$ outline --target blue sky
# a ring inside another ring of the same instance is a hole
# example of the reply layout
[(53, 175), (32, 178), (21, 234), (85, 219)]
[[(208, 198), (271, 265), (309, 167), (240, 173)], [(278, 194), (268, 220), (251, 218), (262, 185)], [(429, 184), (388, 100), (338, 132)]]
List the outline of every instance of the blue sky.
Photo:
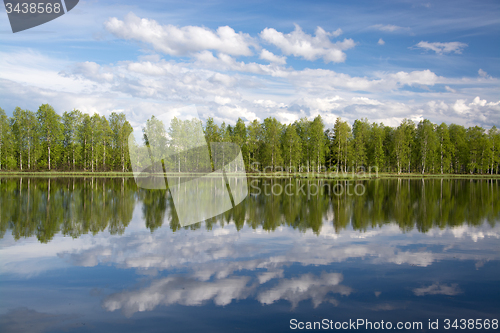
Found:
[(182, 117), (176, 110), (194, 103), (202, 118), (214, 117), (217, 122), (235, 123), (239, 116), (248, 121), (274, 116), (280, 121), (290, 123), (302, 117), (312, 118), (321, 115), (327, 127), (332, 126), (338, 116), (349, 121), (362, 118), (394, 126), (404, 118), (416, 120), (427, 118), (436, 123), (444, 122), (488, 127), (500, 125), (500, 61), (500, 4), (495, 1), (383, 1), (315, 2), (281, 1), (265, 2), (209, 1), (201, 3), (192, 1), (81, 1), (72, 11), (54, 21), (12, 35), (6, 13), (0, 14), (0, 106), (11, 114), (15, 106), (35, 110), (41, 103), (49, 103), (60, 113), (77, 108), (84, 112), (108, 115), (112, 112), (124, 112), (137, 130), (150, 115), (166, 113)]

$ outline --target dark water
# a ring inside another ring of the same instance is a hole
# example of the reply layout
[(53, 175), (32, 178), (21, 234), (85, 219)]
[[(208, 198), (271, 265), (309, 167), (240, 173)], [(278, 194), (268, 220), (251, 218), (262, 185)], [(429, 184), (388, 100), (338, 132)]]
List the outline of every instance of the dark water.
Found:
[[(97, 179), (85, 178), (43, 179), (0, 179), (0, 332), (266, 332), (295, 331), (309, 322), (317, 328), (373, 329), (394, 328), (400, 323), (417, 331), (461, 331), (481, 327), (497, 332), (500, 315), (500, 185), (498, 180), (381, 180), (359, 182), (337, 182), (258, 179), (249, 180), (250, 196), (232, 210), (202, 223), (181, 227), (168, 191), (138, 189), (133, 179)], [(429, 329), (429, 321), (438, 329)]]

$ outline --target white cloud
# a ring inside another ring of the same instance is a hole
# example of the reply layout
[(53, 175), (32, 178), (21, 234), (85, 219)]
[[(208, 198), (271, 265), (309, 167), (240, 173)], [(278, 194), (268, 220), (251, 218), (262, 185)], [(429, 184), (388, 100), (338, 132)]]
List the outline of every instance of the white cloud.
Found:
[(313, 111), (329, 111), (337, 109), (342, 105), (343, 100), (344, 99), (337, 95), (337, 96), (322, 98), (311, 98), (307, 97), (297, 101), (298, 104), (306, 106)]
[(417, 288), (413, 290), (413, 291), (416, 296), (435, 295), (442, 295), (453, 296), (462, 293), (457, 284), (453, 284), (449, 286), (447, 285), (440, 285), (439, 283), (435, 283), (427, 287)]
[(246, 108), (236, 105), (231, 106), (227, 105), (223, 105), (218, 107), (218, 116), (214, 117), (215, 122), (220, 122), (225, 121), (223, 122), (234, 124), (238, 118), (246, 119), (248, 121), (252, 121), (256, 119), (260, 122), (260, 118), (256, 116), (255, 112), (250, 111)]
[(260, 56), (260, 59), (266, 60), (272, 63), (280, 64), (282, 65), (286, 64), (286, 57), (284, 56), (278, 56), (269, 51), (265, 49), (262, 49)]
[(452, 93), (456, 93), (456, 90), (448, 86), (445, 86), (445, 90)]
[(478, 75), (481, 77), (485, 78), (489, 78), (490, 77), (487, 73), (487, 72), (481, 69), (478, 70)]
[(395, 74), (390, 74), (389, 77), (395, 79), (399, 84), (412, 86), (416, 84), (421, 85), (434, 85), (437, 81), (438, 78), (436, 74), (431, 71), (427, 69), (422, 71), (413, 71), (409, 73), (402, 71)]
[(452, 108), (456, 113), (461, 114), (467, 113), (471, 110), (470, 109), (466, 104), (465, 105), (466, 101), (465, 99), (458, 99), (454, 104), (452, 107)]
[(256, 104), (260, 105), (266, 108), (284, 108), (288, 106), (284, 103), (279, 103), (273, 100), (254, 100), (253, 103)]
[(309, 90), (314, 91), (328, 91), (341, 89), (355, 91), (388, 91), (396, 89), (406, 85), (410, 86), (419, 85), (433, 85), (437, 83), (439, 78), (435, 73), (429, 70), (407, 72), (403, 71), (395, 73), (375, 73), (376, 76), (372, 78), (362, 77), (353, 77), (349, 75), (329, 70), (319, 69), (304, 69), (306, 70), (289, 72), (282, 74), (286, 77), (302, 91)]
[(381, 38), (380, 38), (377, 43), (379, 45), (384, 45), (385, 43), (385, 41)]
[(329, 37), (336, 37), (343, 33), (341, 29), (331, 32), (327, 32), (320, 27), (317, 27), (314, 37), (303, 32), (299, 25), (295, 25), (295, 30), (288, 34), (284, 34), (272, 28), (266, 28), (259, 34), (263, 40), (279, 48), (286, 55), (293, 55), (297, 57), (301, 57), (307, 60), (313, 61), (322, 57), (325, 63), (332, 62), (344, 62), (346, 58), (346, 54), (342, 51), (355, 47), (355, 42), (351, 39), (345, 39), (341, 42), (332, 43)]
[(385, 32), (392, 32), (404, 30), (409, 30), (409, 28), (408, 27), (404, 27), (388, 24), (385, 25), (381, 24), (377, 24), (370, 27)]
[(210, 51), (204, 51), (194, 55), (197, 60), (196, 64), (201, 68), (210, 68), (210, 70), (227, 71), (234, 71), (251, 73), (264, 75), (279, 76), (283, 76), (285, 69), (276, 63), (267, 65), (259, 64), (254, 62), (246, 63), (242, 61), (240, 62), (236, 61), (233, 57), (223, 53), (219, 53), (216, 58)]
[(461, 54), (464, 48), (468, 46), (466, 43), (456, 42), (449, 42), (445, 43), (437, 42), (430, 43), (425, 41), (422, 41), (415, 45), (415, 46), (423, 49), (435, 51), (438, 54), (444, 54), (453, 52), (457, 54)]
[(104, 24), (105, 28), (117, 37), (151, 44), (155, 50), (171, 55), (180, 56), (205, 50), (214, 50), (226, 53), (232, 55), (252, 55), (251, 47), (257, 47), (256, 42), (247, 34), (241, 32), (237, 33), (229, 26), (223, 26), (218, 28), (215, 32), (205, 27), (192, 26), (178, 27), (171, 25), (162, 25), (154, 20), (137, 17), (134, 13), (129, 13), (122, 21), (114, 17), (107, 20)]
[(476, 96), (471, 104), (477, 105), (480, 106), (484, 106), (488, 103), (487, 102), (486, 100), (481, 100), (479, 96)]
[[(193, 61), (165, 60), (156, 55), (142, 56), (136, 61), (124, 61), (105, 65), (89, 62), (71, 64), (66, 61), (27, 51), (13, 54), (0, 52), (0, 56), (4, 61), (0, 63), (0, 100), (7, 111), (22, 101), (26, 101), (21, 107), (34, 110), (42, 103), (51, 103), (59, 113), (76, 108), (89, 114), (98, 113), (106, 116), (117, 110), (124, 112), (136, 130), (153, 114), (163, 113), (172, 105), (177, 106), (195, 104), (202, 110), (204, 119), (211, 116), (219, 122), (233, 123), (240, 117), (250, 120), (276, 116), (281, 122), (290, 123), (302, 117), (310, 118), (320, 114), (329, 128), (339, 116), (350, 122), (363, 117), (392, 126), (397, 125), (403, 118), (420, 116), (436, 122), (452, 122), (463, 125), (479, 125), (488, 127), (500, 121), (500, 106), (495, 98), (498, 79), (482, 76), (470, 78), (448, 78), (440, 76), (430, 70), (387, 72), (374, 72), (364, 76), (354, 76), (325, 69), (309, 69), (297, 70), (274, 63), (267, 64), (239, 61), (227, 54), (203, 50), (195, 54)], [(405, 87), (428, 87), (426, 92), (415, 92)], [(53, 84), (47, 86), (47, 77)], [(445, 89), (451, 93), (442, 94)]]
[(73, 74), (81, 75), (84, 77), (97, 82), (109, 82), (113, 81), (114, 75), (110, 72), (104, 70), (98, 63), (92, 62), (87, 61), (82, 63), (77, 63), (73, 71)]
[(219, 96), (215, 96), (214, 101), (218, 104), (223, 105), (231, 103), (231, 99), (230, 98), (226, 98)]

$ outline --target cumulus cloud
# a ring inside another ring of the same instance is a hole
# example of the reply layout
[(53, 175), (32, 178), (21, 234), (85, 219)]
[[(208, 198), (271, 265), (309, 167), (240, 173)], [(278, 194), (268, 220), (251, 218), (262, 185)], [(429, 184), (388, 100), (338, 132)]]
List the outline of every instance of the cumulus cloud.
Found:
[(422, 41), (415, 45), (415, 47), (421, 48), (426, 50), (430, 50), (435, 52), (438, 54), (444, 54), (453, 52), (457, 54), (461, 54), (464, 48), (468, 46), (466, 43), (456, 42), (449, 42), (445, 43), (437, 42), (430, 43), (426, 41)]
[(286, 57), (282, 56), (278, 56), (269, 51), (265, 49), (262, 49), (260, 56), (260, 59), (266, 60), (272, 63), (280, 64), (282, 65), (286, 64)]
[(327, 32), (318, 26), (314, 36), (305, 33), (300, 26), (295, 25), (295, 29), (291, 33), (285, 34), (272, 28), (266, 28), (260, 33), (260, 37), (266, 42), (280, 48), (284, 55), (291, 55), (313, 61), (322, 57), (325, 63), (334, 62), (338, 63), (345, 61), (346, 55), (343, 51), (354, 47), (357, 44), (351, 39), (346, 39), (332, 43), (329, 37), (338, 37), (342, 32), (341, 28), (331, 32)]
[(379, 45), (384, 45), (385, 43), (385, 41), (381, 38), (380, 38), (377, 43)]
[[(75, 64), (72, 74), (86, 78), (100, 83), (113, 81), (114, 76), (112, 72), (107, 71), (98, 64), (94, 62), (85, 61), (85, 62)], [(67, 75), (64, 71), (60, 73), (64, 76)]]
[(251, 47), (257, 47), (257, 43), (247, 34), (241, 32), (237, 33), (230, 26), (223, 26), (214, 31), (204, 27), (192, 26), (179, 27), (171, 25), (162, 25), (154, 20), (145, 18), (138, 18), (133, 12), (125, 16), (123, 21), (115, 17), (108, 19), (104, 24), (105, 28), (116, 37), (150, 44), (156, 50), (166, 54), (178, 56), (186, 55), (193, 52), (198, 52), (204, 50), (214, 50), (226, 53), (232, 55), (252, 55)]
[(462, 293), (457, 284), (447, 285), (442, 285), (438, 283), (435, 283), (431, 285), (426, 287), (416, 288), (413, 291), (416, 296), (435, 295), (443, 295), (454, 296), (459, 294)]
[(259, 121), (261, 120), (254, 112), (250, 111), (246, 108), (242, 107), (238, 105), (231, 106), (227, 105), (223, 105), (218, 108), (218, 116), (214, 118), (217, 122), (222, 122), (222, 121), (226, 122), (233, 123), (239, 118), (245, 119), (249, 121), (257, 120)]
[(458, 99), (451, 105), (451, 109), (458, 115), (462, 116), (467, 117), (481, 123), (487, 123), (494, 124), (500, 121), (500, 101), (494, 102), (489, 102), (485, 99), (481, 99), (478, 95), (469, 103), (467, 103), (467, 99)]
[(452, 107), (455, 112), (459, 114), (461, 114), (468, 113), (470, 109), (466, 104), (466, 100), (464, 99), (458, 99), (453, 105)]
[[(463, 125), (480, 125), (488, 127), (500, 121), (499, 107), (494, 90), (499, 80), (489, 77), (484, 71), (479, 71), (479, 77), (469, 78), (448, 78), (440, 76), (428, 69), (414, 71), (384, 72), (373, 72), (361, 77), (327, 69), (308, 69), (298, 70), (281, 65), (277, 59), (269, 64), (241, 61), (226, 53), (203, 50), (193, 54), (192, 61), (163, 60), (157, 54), (139, 57), (136, 61), (124, 61), (106, 65), (90, 62), (71, 64), (28, 52), (23, 52), (14, 56), (5, 56), (6, 62), (0, 64), (0, 98), (4, 103), (2, 107), (12, 109), (22, 100), (32, 103), (21, 107), (36, 109), (41, 101), (50, 103), (59, 111), (77, 108), (84, 112), (91, 114), (96, 112), (105, 116), (117, 111), (124, 112), (136, 130), (153, 114), (163, 113), (173, 104), (177, 106), (195, 104), (202, 110), (203, 118), (212, 117), (218, 121), (234, 124), (240, 116), (248, 121), (273, 116), (285, 123), (290, 123), (303, 117), (309, 118), (321, 115), (328, 127), (332, 126), (338, 116), (350, 122), (363, 117), (392, 126), (396, 125), (404, 118), (421, 116), (435, 122), (453, 122)], [(416, 92), (407, 87), (427, 88), (426, 92)], [(44, 65), (33, 67), (31, 63), (39, 63)], [(473, 101), (478, 94), (481, 101)], [(47, 79), (54, 83), (47, 86)], [(272, 54), (280, 59), (285, 57)], [(443, 89), (450, 93), (443, 94)]]

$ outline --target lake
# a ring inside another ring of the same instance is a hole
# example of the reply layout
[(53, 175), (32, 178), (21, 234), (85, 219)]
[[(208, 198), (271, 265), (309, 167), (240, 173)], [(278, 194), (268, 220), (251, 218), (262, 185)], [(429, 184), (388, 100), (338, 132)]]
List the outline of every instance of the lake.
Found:
[(276, 332), (306, 329), (406, 329), (412, 331), (498, 330), (500, 305), (500, 181), (484, 179), (383, 179), (363, 181), (339, 181), (257, 178), (248, 178), (249, 194), (245, 200), (227, 212), (200, 223), (181, 227), (169, 191), (138, 189), (133, 178), (1, 178), (0, 186), (0, 332)]

